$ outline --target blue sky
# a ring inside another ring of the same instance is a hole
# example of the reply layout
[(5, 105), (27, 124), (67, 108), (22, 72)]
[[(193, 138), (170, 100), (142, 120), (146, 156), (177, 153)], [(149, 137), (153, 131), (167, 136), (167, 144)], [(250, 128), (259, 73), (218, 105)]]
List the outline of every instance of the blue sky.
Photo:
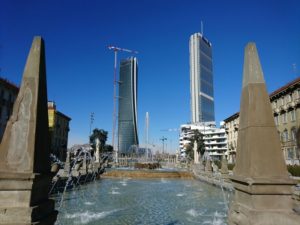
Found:
[[(148, 110), (150, 117), (150, 140), (160, 149), (162, 145), (159, 139), (163, 136), (168, 137), (167, 146), (168, 151), (174, 151), (178, 144), (178, 132), (160, 131), (163, 129), (176, 128), (190, 120), (189, 101), (189, 53), (188, 44), (190, 35), (200, 31), (201, 19), (204, 24), (204, 35), (213, 43), (213, 61), (215, 96), (215, 110), (217, 123), (239, 110), (244, 47), (248, 41), (256, 41), (269, 93), (299, 76), (300, 62), (300, 1), (295, 0), (257, 1), (224, 1), (164, 0), (105, 0), (101, 1), (51, 0), (38, 1), (32, 0), (0, 0), (0, 75), (19, 85), (33, 36), (40, 35), (45, 39), (48, 88), (48, 99), (55, 101), (59, 110), (72, 118), (69, 136), (69, 145), (86, 142), (88, 138), (90, 112), (96, 113), (93, 127), (103, 128), (109, 132), (109, 143), (111, 139), (113, 100), (113, 53), (107, 49), (108, 44), (139, 51), (138, 115), (140, 141), (143, 142), (145, 114)], [(118, 59), (129, 57), (129, 54), (121, 53)], [(292, 68), (296, 64), (296, 71)]]

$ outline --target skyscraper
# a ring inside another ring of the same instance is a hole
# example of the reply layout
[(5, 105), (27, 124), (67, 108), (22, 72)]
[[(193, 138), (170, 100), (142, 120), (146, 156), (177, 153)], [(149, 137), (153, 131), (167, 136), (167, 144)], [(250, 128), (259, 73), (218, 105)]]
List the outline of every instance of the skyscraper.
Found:
[(213, 83), (212, 60), (212, 46), (210, 42), (200, 33), (196, 33), (191, 35), (189, 43), (190, 61), (190, 95), (191, 117), (191, 123), (208, 122), (215, 122), (214, 105)]
[(118, 124), (118, 147), (119, 153), (124, 154), (130, 153), (130, 148), (134, 145), (138, 145), (137, 122), (137, 78), (138, 74), (137, 59), (134, 57), (122, 60), (120, 66), (120, 73), (119, 96), (119, 101)]

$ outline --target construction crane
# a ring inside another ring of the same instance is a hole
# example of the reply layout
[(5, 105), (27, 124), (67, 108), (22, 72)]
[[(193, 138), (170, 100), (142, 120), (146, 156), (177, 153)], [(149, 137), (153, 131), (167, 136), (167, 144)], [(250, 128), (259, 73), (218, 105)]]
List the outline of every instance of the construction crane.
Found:
[(180, 131), (180, 128), (170, 128), (166, 129), (162, 129), (159, 131), (165, 131), (172, 132), (176, 132)]
[(113, 84), (114, 88), (113, 93), (113, 118), (112, 137), (112, 145), (114, 150), (116, 149), (116, 154), (115, 158), (116, 164), (118, 161), (118, 149), (116, 148), (115, 147), (115, 138), (116, 120), (116, 112), (117, 104), (116, 100), (117, 98), (116, 94), (117, 90), (117, 86), (116, 88), (118, 82), (117, 79), (117, 55), (118, 51), (121, 51), (135, 54), (139, 53), (136, 51), (123, 48), (117, 47), (111, 45), (107, 47), (109, 48), (107, 49), (115, 51), (114, 52), (114, 77)]

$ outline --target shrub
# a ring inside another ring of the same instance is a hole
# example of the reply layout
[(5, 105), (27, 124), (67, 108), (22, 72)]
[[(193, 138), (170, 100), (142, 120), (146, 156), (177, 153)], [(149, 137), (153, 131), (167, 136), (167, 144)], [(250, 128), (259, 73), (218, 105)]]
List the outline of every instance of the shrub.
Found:
[(288, 172), (293, 176), (297, 176), (300, 177), (300, 165), (287, 165)]
[(214, 161), (214, 164), (218, 166), (219, 170), (221, 167), (221, 161)]
[(228, 170), (233, 170), (233, 169), (235, 165), (236, 164), (228, 164)]
[(154, 169), (161, 168), (161, 165), (158, 163), (135, 163), (134, 166), (134, 168), (139, 169)]

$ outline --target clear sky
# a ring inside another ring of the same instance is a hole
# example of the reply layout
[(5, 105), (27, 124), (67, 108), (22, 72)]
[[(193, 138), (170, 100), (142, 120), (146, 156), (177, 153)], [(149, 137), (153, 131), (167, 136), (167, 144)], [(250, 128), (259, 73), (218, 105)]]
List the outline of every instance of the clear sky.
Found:
[[(248, 41), (256, 41), (269, 93), (299, 76), (300, 62), (300, 1), (294, 0), (225, 1), (177, 0), (68, 0), (18, 0), (0, 0), (0, 75), (19, 85), (32, 40), (35, 35), (40, 35), (45, 39), (48, 89), (48, 99), (56, 102), (58, 110), (72, 118), (69, 136), (69, 144), (88, 142), (90, 112), (96, 113), (93, 127), (103, 128), (109, 132), (109, 142), (111, 142), (113, 100), (113, 53), (106, 48), (109, 44), (138, 51), (139, 70), (138, 91), (138, 121), (140, 142), (143, 143), (145, 114), (148, 110), (150, 117), (149, 140), (159, 148), (163, 145), (159, 139), (163, 136), (167, 137), (167, 150), (174, 149), (178, 146), (178, 132), (160, 131), (164, 129), (176, 128), (190, 120), (189, 99), (189, 35), (200, 31), (201, 19), (204, 24), (204, 35), (213, 43), (213, 61), (215, 96), (215, 110), (217, 123), (239, 110), (244, 47)], [(128, 53), (119, 53), (119, 59), (129, 57)]]

